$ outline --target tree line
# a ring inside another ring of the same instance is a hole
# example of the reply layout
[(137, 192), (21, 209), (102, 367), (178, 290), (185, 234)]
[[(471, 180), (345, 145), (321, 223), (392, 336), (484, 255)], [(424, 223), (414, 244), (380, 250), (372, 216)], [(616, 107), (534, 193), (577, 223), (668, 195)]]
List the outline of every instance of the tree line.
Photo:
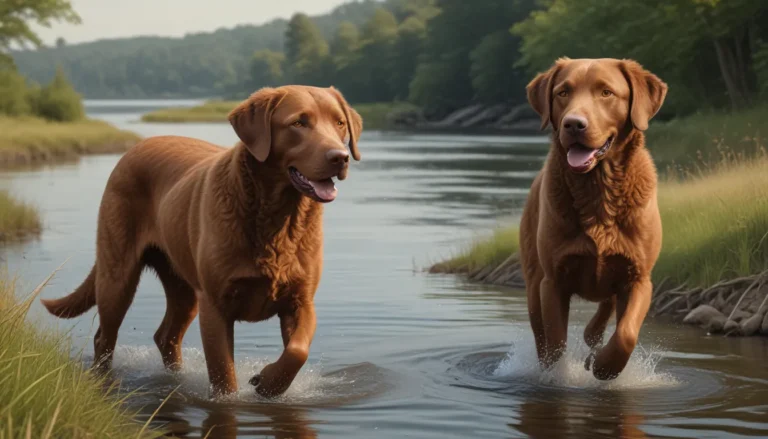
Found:
[(409, 101), (421, 106), (428, 117), (438, 117), (473, 103), (516, 105), (525, 103), (524, 88), (530, 78), (561, 56), (634, 58), (668, 82), (671, 89), (661, 117), (689, 114), (699, 110), (749, 107), (768, 97), (768, 1), (742, 0), (367, 0), (346, 4), (318, 18), (296, 13), (291, 19), (175, 39), (139, 38), (61, 47), (13, 55), (22, 71), (38, 72), (60, 63), (79, 91), (90, 97), (220, 96), (238, 99), (260, 87), (294, 83), (337, 86), (354, 103)]

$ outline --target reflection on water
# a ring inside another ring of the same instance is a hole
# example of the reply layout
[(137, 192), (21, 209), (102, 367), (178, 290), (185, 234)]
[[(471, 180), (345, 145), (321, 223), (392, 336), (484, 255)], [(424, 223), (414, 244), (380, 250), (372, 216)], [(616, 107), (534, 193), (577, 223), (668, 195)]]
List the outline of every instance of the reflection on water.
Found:
[[(138, 390), (127, 402), (146, 421), (170, 392), (174, 392), (152, 422), (179, 437), (368, 438), (416, 437), (421, 438), (521, 437), (546, 438), (731, 438), (768, 436), (768, 344), (757, 338), (736, 340), (704, 337), (699, 330), (648, 321), (627, 370), (615, 382), (598, 382), (582, 366), (587, 351), (579, 337), (595, 306), (577, 301), (572, 307), (569, 351), (551, 371), (539, 370), (522, 291), (471, 284), (452, 277), (428, 275), (417, 270), (501, 222), (516, 221), (529, 186), (545, 155), (547, 139), (540, 137), (385, 134), (366, 131), (360, 144), (364, 161), (353, 164), (348, 179), (339, 184), (339, 198), (326, 208), (324, 273), (316, 298), (318, 325), (310, 359), (289, 391), (275, 401), (262, 400), (250, 388), (246, 380), (279, 355), (282, 348), (278, 322), (235, 325), (235, 352), (240, 392), (224, 400), (210, 400), (198, 326), (195, 321), (184, 339), (184, 366), (179, 373), (166, 372), (151, 338), (164, 313), (165, 300), (158, 281), (151, 274), (144, 277), (120, 332), (113, 375), (126, 390)], [(76, 288), (93, 264), (97, 207), (105, 184), (118, 156), (94, 156), (73, 164), (0, 174), (0, 185), (40, 206), (46, 222), (41, 240), (4, 249), (1, 255), (29, 289), (70, 256), (71, 260), (42, 295), (56, 298)], [(151, 101), (88, 102), (88, 112), (141, 135), (181, 134), (231, 146), (237, 139), (227, 124), (149, 125), (138, 122), (140, 112), (175, 103)], [(92, 354), (93, 311), (74, 321), (52, 321), (35, 304), (32, 313), (63, 329), (70, 329), (87, 362)]]

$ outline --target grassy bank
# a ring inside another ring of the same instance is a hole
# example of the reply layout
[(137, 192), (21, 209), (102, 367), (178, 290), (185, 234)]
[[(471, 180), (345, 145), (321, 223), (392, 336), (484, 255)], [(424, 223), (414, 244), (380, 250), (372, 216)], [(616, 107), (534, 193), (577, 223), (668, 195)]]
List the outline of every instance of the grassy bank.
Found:
[(41, 230), (42, 224), (39, 213), (35, 207), (14, 197), (6, 191), (0, 191), (0, 242), (14, 241), (38, 234)]
[[(167, 123), (183, 123), (226, 122), (228, 114), (240, 101), (222, 101), (212, 100), (198, 106), (162, 109), (142, 115), (142, 121), (146, 122)], [(407, 103), (374, 103), (370, 104), (361, 104), (353, 105), (363, 118), (365, 129), (372, 130), (389, 128), (387, 119), (387, 115), (393, 112), (397, 112), (417, 108), (411, 104)]]
[[(762, 149), (756, 147), (761, 137), (757, 117), (751, 123), (741, 122), (737, 115), (720, 118), (709, 116), (695, 116), (687, 121), (679, 121), (658, 127), (654, 126), (650, 131), (661, 128), (653, 148), (654, 157), (659, 153), (674, 158), (680, 164), (682, 155), (690, 150), (693, 157), (719, 157), (718, 161), (698, 161), (707, 165), (689, 166), (687, 172), (672, 172), (659, 180), (659, 204), (663, 226), (663, 248), (654, 270), (654, 281), (667, 278), (675, 285), (686, 284), (690, 287), (711, 285), (720, 280), (755, 274), (768, 269), (768, 157)], [(472, 272), (484, 267), (499, 265), (518, 249), (517, 223), (505, 229), (498, 230), (489, 238), (479, 240), (466, 248), (455, 257), (435, 265), (431, 271), (448, 272)], [(706, 142), (697, 150), (693, 148), (697, 139), (708, 138), (713, 133), (721, 133), (715, 141)], [(722, 152), (728, 150), (753, 151), (751, 155)], [(728, 142), (737, 142), (734, 148), (723, 148)], [(761, 112), (753, 109), (747, 119)]]
[(139, 140), (139, 136), (131, 132), (120, 130), (103, 121), (91, 120), (83, 120), (71, 122), (53, 122), (31, 117), (13, 118), (0, 116), (0, 168), (5, 168), (42, 163), (71, 160), (81, 155), (90, 154), (123, 152)]
[(0, 438), (132, 438), (149, 437), (147, 433), (124, 412), (118, 400), (104, 394), (104, 383), (85, 371), (81, 364), (70, 359), (68, 338), (40, 329), (26, 320), (26, 316), (35, 294), (20, 303), (14, 295), (15, 285), (3, 276), (0, 280)]
[(755, 152), (758, 145), (768, 145), (768, 105), (734, 113), (728, 112), (707, 112), (663, 123), (653, 122), (646, 134), (648, 146), (661, 170), (672, 164), (681, 165), (685, 167), (698, 166), (707, 163), (721, 163), (724, 154), (732, 153), (749, 155)]

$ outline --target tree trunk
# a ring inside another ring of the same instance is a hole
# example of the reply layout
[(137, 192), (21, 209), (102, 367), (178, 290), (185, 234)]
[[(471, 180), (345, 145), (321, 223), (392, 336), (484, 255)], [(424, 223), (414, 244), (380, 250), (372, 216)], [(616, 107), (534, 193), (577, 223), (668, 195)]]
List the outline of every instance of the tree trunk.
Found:
[[(747, 63), (740, 54), (743, 54), (742, 38), (730, 39), (739, 43), (728, 44), (728, 38), (715, 38), (714, 45), (721, 73), (726, 86), (727, 91), (734, 109), (742, 109), (749, 105), (751, 98), (749, 87), (747, 83)], [(747, 55), (751, 61), (751, 52)]]

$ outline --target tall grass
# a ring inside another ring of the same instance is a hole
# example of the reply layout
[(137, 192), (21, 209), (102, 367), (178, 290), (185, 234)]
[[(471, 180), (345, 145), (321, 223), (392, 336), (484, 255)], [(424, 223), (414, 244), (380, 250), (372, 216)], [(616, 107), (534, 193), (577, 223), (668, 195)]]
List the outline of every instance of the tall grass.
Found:
[(119, 439), (151, 437), (159, 437), (158, 432), (142, 430), (121, 407), (121, 402), (113, 396), (105, 396), (105, 381), (96, 378), (86, 371), (81, 364), (69, 358), (69, 341), (67, 337), (40, 329), (32, 325), (26, 318), (31, 304), (44, 284), (23, 301), (18, 301), (15, 295), (15, 283), (2, 276), (0, 280), (0, 439), (21, 438), (115, 438)]
[[(199, 106), (162, 109), (147, 113), (142, 116), (142, 121), (147, 122), (172, 123), (226, 122), (228, 113), (241, 102), (237, 101), (230, 101), (210, 100)], [(403, 102), (397, 103), (385, 102), (383, 103), (355, 104), (353, 106), (363, 119), (365, 129), (382, 129), (389, 128), (388, 115), (394, 112), (399, 112), (418, 108), (410, 103)]]
[(756, 152), (755, 145), (768, 145), (768, 106), (761, 106), (737, 112), (706, 112), (662, 123), (654, 122), (646, 133), (647, 145), (660, 169), (664, 169), (671, 165), (676, 165), (685, 167), (701, 165), (707, 163), (720, 163), (724, 150), (740, 155), (744, 153), (748, 156)]
[(103, 121), (85, 119), (72, 122), (53, 122), (31, 117), (12, 118), (0, 116), (0, 167), (7, 167), (71, 159), (86, 154), (109, 153), (123, 152), (141, 139), (134, 133), (118, 129)]
[(41, 231), (42, 225), (38, 210), (33, 206), (16, 198), (7, 192), (0, 190), (0, 242), (10, 241), (22, 238), (39, 233)]

